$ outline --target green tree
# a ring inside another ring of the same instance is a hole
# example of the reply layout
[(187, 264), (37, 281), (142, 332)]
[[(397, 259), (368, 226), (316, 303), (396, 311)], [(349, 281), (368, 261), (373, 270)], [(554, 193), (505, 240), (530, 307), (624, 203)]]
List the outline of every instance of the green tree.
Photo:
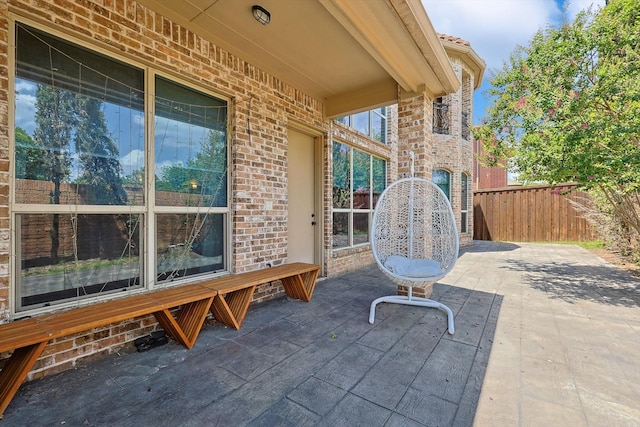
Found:
[(169, 191), (185, 193), (196, 193), (203, 197), (200, 201), (205, 206), (223, 206), (226, 202), (226, 136), (224, 132), (210, 130), (208, 139), (201, 145), (200, 150), (193, 158), (188, 160), (186, 164), (175, 164), (163, 167), (156, 181), (156, 188), (161, 191)]
[[(69, 150), (69, 145), (75, 123), (75, 96), (70, 92), (45, 85), (38, 85), (36, 92), (36, 106), (34, 140), (39, 149), (43, 150), (42, 163), (42, 174), (46, 180), (53, 182), (54, 188), (50, 195), (50, 203), (60, 205), (61, 183), (68, 178), (70, 174), (71, 158)], [(56, 213), (52, 215), (51, 244), (50, 257), (57, 261), (59, 244), (59, 217)]]
[(493, 105), (489, 107), (483, 124), (474, 129), (474, 136), (482, 142), (487, 155), (483, 160), (492, 167), (505, 158), (523, 181), (545, 181), (553, 184), (573, 181), (596, 195), (596, 200), (603, 200), (602, 208), (615, 219), (619, 231), (628, 233), (630, 243), (637, 246), (640, 236), (640, 5), (637, 0), (611, 0), (608, 5), (596, 11), (588, 10), (579, 14), (574, 21), (559, 28), (546, 28), (536, 33), (528, 46), (517, 48), (503, 68), (491, 76)]
[(22, 179), (41, 180), (45, 180), (45, 173), (43, 159), (43, 150), (37, 146), (32, 137), (21, 127), (15, 127), (16, 153), (16, 178)]

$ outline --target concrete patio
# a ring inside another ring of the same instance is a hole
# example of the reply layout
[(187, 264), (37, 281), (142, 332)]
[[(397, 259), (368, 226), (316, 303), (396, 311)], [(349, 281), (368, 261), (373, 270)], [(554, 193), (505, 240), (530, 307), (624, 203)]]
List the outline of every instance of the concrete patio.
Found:
[(578, 246), (477, 242), (463, 250), (455, 269), (435, 287), (434, 297), (450, 306), (456, 315), (456, 334), (446, 334), (446, 316), (438, 310), (385, 304), (379, 306), (374, 326), (368, 323), (369, 304), (377, 297), (394, 292), (394, 286), (373, 266), (320, 282), (310, 303), (283, 298), (251, 307), (240, 332), (216, 324), (206, 325), (192, 351), (173, 343), (139, 354), (130, 348), (63, 373), (24, 384), (0, 421), (0, 426), (68, 425), (113, 426), (243, 426), (452, 426), (639, 426), (640, 418), (640, 281)]

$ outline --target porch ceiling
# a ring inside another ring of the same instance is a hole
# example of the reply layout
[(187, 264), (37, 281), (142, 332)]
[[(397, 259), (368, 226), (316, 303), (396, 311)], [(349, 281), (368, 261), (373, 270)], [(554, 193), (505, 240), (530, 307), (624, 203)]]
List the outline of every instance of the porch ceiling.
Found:
[[(324, 102), (326, 117), (331, 118), (394, 103), (397, 99), (397, 84), (406, 92), (415, 92), (424, 87), (435, 97), (457, 90), (459, 83), (446, 54), (429, 20), (420, 0), (172, 0), (138, 0), (143, 4), (280, 79)], [(266, 26), (259, 23), (252, 17), (252, 5), (260, 4), (271, 13), (271, 22)]]

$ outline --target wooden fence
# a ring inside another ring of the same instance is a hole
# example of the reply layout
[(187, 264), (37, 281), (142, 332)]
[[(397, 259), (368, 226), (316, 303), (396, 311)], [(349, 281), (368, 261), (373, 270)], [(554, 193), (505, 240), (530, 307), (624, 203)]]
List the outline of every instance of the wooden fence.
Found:
[(568, 200), (580, 201), (589, 196), (585, 193), (575, 190), (575, 185), (570, 184), (553, 188), (548, 186), (518, 187), (475, 191), (473, 196), (474, 204), (474, 239), (483, 240), (522, 242), (534, 242), (592, 241), (598, 238), (594, 229), (581, 215)]

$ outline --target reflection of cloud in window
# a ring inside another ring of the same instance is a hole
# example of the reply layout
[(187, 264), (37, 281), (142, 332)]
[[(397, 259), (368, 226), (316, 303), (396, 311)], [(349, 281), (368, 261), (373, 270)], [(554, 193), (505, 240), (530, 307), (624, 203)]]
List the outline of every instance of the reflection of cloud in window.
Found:
[(126, 176), (137, 170), (142, 168), (144, 165), (144, 151), (135, 149), (128, 153), (124, 156), (120, 158), (120, 162), (122, 166), (125, 177)]
[(23, 129), (32, 136), (35, 128), (35, 112), (36, 96), (35, 98), (36, 85), (19, 79), (17, 79), (15, 87), (16, 91), (15, 118), (15, 124)]
[(183, 162), (181, 161), (175, 161), (167, 160), (157, 163), (156, 164), (156, 174), (161, 175), (164, 168), (170, 167), (173, 166), (184, 166)]

